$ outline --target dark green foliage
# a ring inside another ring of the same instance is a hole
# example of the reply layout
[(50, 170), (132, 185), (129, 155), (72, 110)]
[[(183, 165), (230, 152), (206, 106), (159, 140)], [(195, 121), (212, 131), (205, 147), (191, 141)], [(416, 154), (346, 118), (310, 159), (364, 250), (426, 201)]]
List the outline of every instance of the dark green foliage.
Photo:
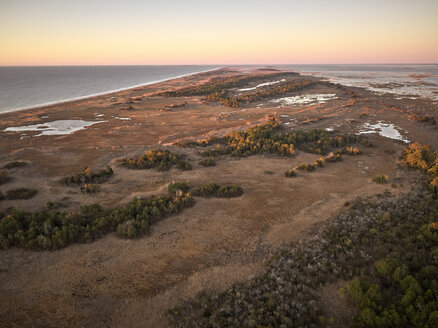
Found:
[(379, 175), (375, 177), (374, 176), (373, 180), (375, 183), (380, 184), (384, 184), (388, 183), (388, 181), (389, 177), (386, 175)]
[(233, 197), (237, 197), (243, 194), (243, 189), (239, 186), (234, 184), (229, 186), (222, 187), (214, 183), (209, 183), (199, 187), (193, 188), (192, 193), (195, 196), (210, 197), (229, 198)]
[(36, 195), (37, 194), (37, 190), (32, 188), (27, 188), (22, 187), (11, 190), (6, 191), (6, 199), (11, 200), (25, 199), (29, 199)]
[(0, 171), (0, 185), (3, 184), (4, 184), (12, 180), (12, 178), (6, 174), (7, 173), (1, 170)]
[(14, 246), (38, 250), (61, 248), (76, 242), (90, 242), (110, 232), (115, 232), (122, 238), (132, 238), (140, 236), (146, 233), (150, 225), (174, 213), (178, 213), (183, 209), (193, 206), (194, 200), (190, 194), (183, 193), (178, 195), (169, 193), (167, 196), (148, 199), (135, 199), (126, 205), (106, 212), (97, 204), (82, 206), (79, 213), (61, 212), (51, 206), (39, 212), (29, 213), (15, 208), (11, 213), (0, 218), (0, 248), (6, 249)]
[(291, 169), (289, 170), (284, 173), (285, 177), (295, 177), (297, 176), (297, 172), (296, 174), (295, 170)]
[(2, 191), (0, 191), (0, 201), (5, 199), (5, 196), (4, 196)]
[(3, 166), (3, 169), (9, 169), (20, 168), (24, 167), (28, 165), (28, 163), (23, 161), (12, 161), (14, 162), (10, 162)]
[(204, 159), (199, 162), (200, 165), (207, 167), (211, 167), (216, 165), (216, 161), (213, 158), (209, 157), (205, 159)]
[(171, 194), (173, 194), (179, 191), (181, 191), (185, 193), (189, 192), (192, 188), (192, 186), (188, 180), (184, 181), (179, 181), (173, 182), (168, 185), (168, 192)]
[(179, 169), (183, 171), (193, 170), (192, 169), (193, 167), (192, 166), (188, 161), (182, 160), (178, 162), (177, 167)]
[(108, 166), (104, 169), (99, 170), (98, 172), (93, 172), (90, 168), (86, 167), (82, 171), (75, 174), (69, 177), (65, 177), (62, 181), (64, 184), (71, 185), (79, 185), (79, 186), (87, 184), (98, 184), (106, 182), (114, 173), (111, 167)]
[(148, 151), (144, 154), (137, 158), (129, 158), (121, 160), (121, 164), (126, 167), (132, 169), (147, 169), (156, 168), (159, 170), (164, 171), (170, 169), (174, 165), (179, 163), (181, 159), (181, 155), (174, 154), (167, 150), (164, 150), (160, 148), (156, 148)]
[[(416, 327), (427, 328), (438, 327), (438, 203), (431, 193), (414, 189), (410, 194), (400, 199), (385, 199), (377, 203), (358, 200), (348, 211), (331, 220), (321, 233), (305, 244), (293, 245), (278, 252), (268, 264), (263, 273), (242, 284), (235, 285), (219, 295), (208, 295), (202, 294), (169, 313), (170, 321), (178, 327), (326, 327), (323, 308), (328, 306), (323, 304), (319, 293), (324, 284), (354, 279), (347, 284), (343, 292), (352, 298), (345, 303), (358, 308), (357, 315), (348, 323), (353, 327)], [(331, 327), (342, 327), (344, 323), (331, 321)]]

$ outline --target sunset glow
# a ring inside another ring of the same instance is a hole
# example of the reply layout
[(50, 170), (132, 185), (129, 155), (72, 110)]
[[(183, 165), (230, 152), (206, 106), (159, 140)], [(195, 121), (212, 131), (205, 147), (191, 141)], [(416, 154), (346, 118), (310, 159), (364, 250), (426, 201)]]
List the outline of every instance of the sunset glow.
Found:
[(110, 1), (56, 1), (2, 0), (0, 4), (0, 38), (1, 42), (0, 65), (88, 65), (133, 64), (248, 64), (265, 63), (429, 63), (438, 61), (438, 21), (436, 17), (438, 10), (438, 2), (430, 0), (410, 1), (311, 1), (209, 1), (163, 1), (153, 3), (131, 0), (122, 2)]

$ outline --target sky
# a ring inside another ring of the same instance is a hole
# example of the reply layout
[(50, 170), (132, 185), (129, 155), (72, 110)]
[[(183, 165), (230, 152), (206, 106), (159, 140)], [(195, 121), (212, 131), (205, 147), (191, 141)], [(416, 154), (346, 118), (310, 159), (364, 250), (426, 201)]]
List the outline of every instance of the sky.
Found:
[(0, 0), (0, 66), (31, 65), (135, 65), (200, 64), (313, 64), (392, 63), (438, 63), (438, 0), (272, 0), (192, 0), (188, 1), (166, 0), (126, 0), (122, 1), (104, 0)]

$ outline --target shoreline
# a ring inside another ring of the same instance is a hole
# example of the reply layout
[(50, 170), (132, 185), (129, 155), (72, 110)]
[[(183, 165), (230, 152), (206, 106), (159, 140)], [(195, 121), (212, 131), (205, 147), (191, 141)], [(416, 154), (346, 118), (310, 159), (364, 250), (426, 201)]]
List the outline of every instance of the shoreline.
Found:
[(101, 96), (105, 95), (109, 95), (120, 92), (124, 91), (128, 91), (135, 88), (143, 87), (169, 81), (176, 79), (185, 77), (197, 74), (211, 72), (228, 67), (226, 66), (220, 66), (213, 69), (206, 70), (185, 74), (163, 79), (135, 85), (124, 88), (106, 91), (101, 93), (94, 93), (89, 95), (78, 97), (71, 98), (60, 101), (44, 103), (45, 104), (39, 104), (34, 106), (8, 110), (0, 112), (0, 115), (5, 114), (9, 114), (13, 112), (16, 112), (28, 110), (39, 109), (52, 106), (56, 106), (62, 104), (66, 104), (71, 103), (82, 100), (90, 99)]

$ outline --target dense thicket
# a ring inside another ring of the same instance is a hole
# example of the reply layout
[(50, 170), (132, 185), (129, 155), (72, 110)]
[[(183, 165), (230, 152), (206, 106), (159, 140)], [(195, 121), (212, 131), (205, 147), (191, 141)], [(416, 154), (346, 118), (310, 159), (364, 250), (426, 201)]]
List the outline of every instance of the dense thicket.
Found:
[(159, 170), (164, 171), (170, 169), (172, 166), (178, 164), (179, 169), (187, 170), (191, 169), (191, 165), (187, 162), (182, 160), (181, 155), (175, 154), (167, 150), (164, 150), (160, 148), (156, 148), (148, 151), (144, 154), (137, 158), (129, 158), (121, 160), (121, 164), (126, 167), (132, 169), (148, 169), (155, 168)]
[[(177, 309), (170, 311), (169, 318), (176, 327), (337, 327), (346, 323), (336, 322), (324, 309), (331, 309), (321, 300), (320, 291), (325, 284), (337, 281), (349, 281), (343, 290), (347, 304), (352, 307), (354, 316), (347, 319), (352, 327), (409, 327), (428, 328), (437, 327), (438, 315), (438, 203), (431, 193), (418, 189), (400, 199), (386, 198), (378, 202), (358, 200), (350, 209), (332, 220), (323, 231), (307, 242), (283, 250), (274, 256), (263, 273), (246, 283), (237, 285), (218, 295), (201, 295)], [(340, 297), (337, 292), (330, 297)]]
[[(9, 214), (0, 214), (0, 250), (15, 246), (37, 250), (61, 248), (76, 242), (90, 242), (110, 232), (116, 232), (117, 236), (124, 238), (134, 238), (144, 235), (153, 223), (174, 213), (178, 213), (183, 209), (193, 206), (195, 201), (192, 195), (207, 197), (222, 197), (227, 198), (240, 196), (243, 192), (242, 188), (236, 185), (232, 185), (223, 187), (212, 183), (199, 187), (194, 188), (188, 180), (169, 183), (167, 196), (144, 199), (136, 198), (124, 206), (110, 210), (104, 210), (100, 205), (96, 204), (81, 207), (79, 212), (60, 212), (56, 203), (48, 202), (44, 210), (32, 213), (27, 212), (17, 209), (12, 210)], [(93, 192), (91, 189), (83, 192)], [(84, 188), (90, 187), (85, 183)], [(8, 192), (5, 197), (10, 197)], [(27, 193), (34, 190), (26, 190)], [(0, 193), (0, 199), (4, 196)]]
[(6, 215), (0, 215), (0, 248), (6, 249), (14, 246), (39, 250), (60, 248), (75, 242), (89, 242), (106, 234), (115, 231), (118, 236), (125, 238), (134, 238), (145, 234), (148, 230), (150, 225), (159, 220), (174, 213), (178, 213), (185, 208), (193, 206), (194, 200), (190, 194), (186, 193), (174, 194), (170, 193), (166, 196), (147, 199), (136, 198), (126, 205), (112, 210), (106, 211), (97, 204), (82, 206), (79, 212), (68, 213), (59, 211), (51, 203), (42, 211), (30, 213), (17, 209)]
[(281, 156), (294, 156), (297, 149), (316, 154), (327, 154), (333, 151), (336, 153), (326, 160), (331, 161), (339, 160), (341, 154), (346, 154), (351, 155), (360, 153), (359, 149), (347, 146), (353, 144), (361, 144), (367, 146), (372, 145), (366, 137), (352, 134), (337, 135), (333, 136), (330, 132), (323, 130), (293, 131), (281, 134), (277, 118), (272, 118), (267, 123), (252, 127), (242, 132), (232, 132), (221, 138), (211, 138), (195, 142), (178, 143), (179, 146), (191, 147), (200, 146), (204, 147), (211, 146), (214, 147), (199, 153), (203, 156), (217, 156), (227, 154), (238, 157), (244, 157), (257, 154), (265, 153), (269, 153)]
[(8, 163), (3, 166), (3, 169), (9, 169), (20, 168), (24, 167), (28, 165), (28, 163), (23, 161), (13, 161)]
[(9, 200), (28, 199), (29, 199), (36, 195), (37, 194), (37, 190), (33, 188), (31, 188), (19, 187), (19, 188), (8, 190), (6, 193), (5, 198)]
[(243, 194), (243, 189), (239, 186), (235, 184), (223, 187), (214, 183), (209, 183), (202, 186), (198, 187), (192, 189), (192, 194), (195, 196), (210, 197), (229, 198), (233, 197), (237, 197)]
[(96, 172), (93, 172), (90, 167), (86, 167), (81, 171), (71, 176), (63, 178), (62, 182), (68, 185), (75, 185), (79, 186), (87, 184), (97, 184), (106, 182), (109, 178), (113, 176), (114, 172), (110, 166), (109, 166)]
[(414, 169), (419, 169), (427, 174), (428, 184), (431, 190), (438, 192), (438, 151), (433, 152), (429, 145), (422, 145), (418, 143), (413, 143), (404, 150), (402, 161), (404, 165)]

